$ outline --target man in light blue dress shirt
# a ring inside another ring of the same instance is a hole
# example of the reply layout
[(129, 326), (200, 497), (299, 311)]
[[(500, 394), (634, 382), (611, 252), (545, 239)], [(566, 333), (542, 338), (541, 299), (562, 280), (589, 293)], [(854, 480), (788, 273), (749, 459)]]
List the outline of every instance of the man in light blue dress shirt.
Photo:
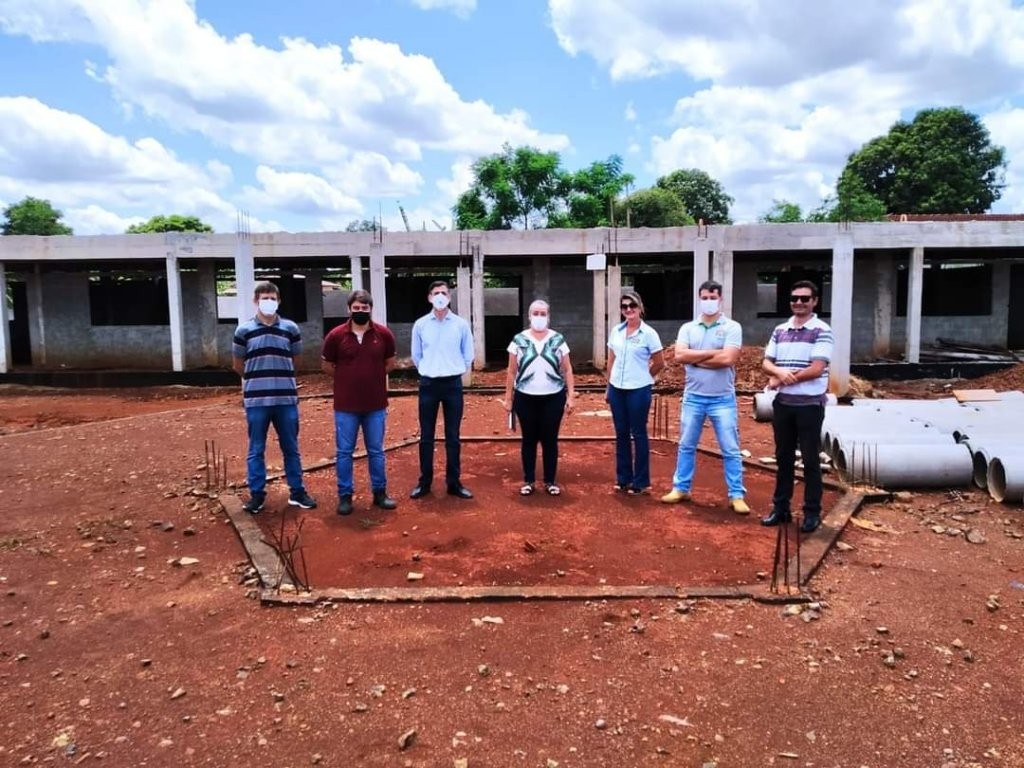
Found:
[(428, 301), (432, 306), (432, 311), (415, 322), (412, 332), (412, 358), (420, 376), (419, 399), (420, 442), (419, 447), (420, 471), (419, 482), (409, 495), (416, 500), (431, 492), (436, 422), (439, 406), (443, 409), (446, 461), (447, 494), (470, 500), (474, 495), (461, 483), (460, 448), (460, 427), (463, 414), (463, 375), (473, 366), (474, 344), (469, 324), (449, 309), (450, 289), (445, 281), (434, 281), (428, 289)]

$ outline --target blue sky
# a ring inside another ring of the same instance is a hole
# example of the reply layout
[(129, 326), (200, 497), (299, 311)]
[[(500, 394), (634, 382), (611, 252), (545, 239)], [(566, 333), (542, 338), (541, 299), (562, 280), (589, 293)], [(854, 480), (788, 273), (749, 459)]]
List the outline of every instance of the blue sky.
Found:
[(238, 210), (247, 211), (254, 231), (342, 229), (348, 221), (382, 215), (386, 226), (401, 229), (397, 200), (402, 202), (414, 228), (450, 224), (453, 200), (469, 185), (472, 161), (508, 143), (557, 150), (570, 171), (618, 153), (641, 188), (676, 168), (699, 167), (721, 181), (734, 200), (733, 219), (753, 222), (779, 198), (813, 209), (831, 190), (849, 152), (925, 107), (960, 105), (979, 115), (1008, 156), (1007, 189), (993, 211), (1024, 211), (1024, 8), (1011, 0), (764, 0), (429, 0), (13, 0), (0, 3), (0, 205), (31, 195), (52, 200), (78, 234), (116, 233), (155, 214), (197, 214), (220, 231), (233, 231)]

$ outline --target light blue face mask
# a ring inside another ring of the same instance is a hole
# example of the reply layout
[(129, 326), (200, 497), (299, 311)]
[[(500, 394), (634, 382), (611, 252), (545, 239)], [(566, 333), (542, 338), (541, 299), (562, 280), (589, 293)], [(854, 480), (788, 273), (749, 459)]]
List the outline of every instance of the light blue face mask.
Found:
[(268, 317), (276, 315), (279, 305), (278, 300), (269, 298), (263, 298), (258, 300), (258, 307), (261, 314)]

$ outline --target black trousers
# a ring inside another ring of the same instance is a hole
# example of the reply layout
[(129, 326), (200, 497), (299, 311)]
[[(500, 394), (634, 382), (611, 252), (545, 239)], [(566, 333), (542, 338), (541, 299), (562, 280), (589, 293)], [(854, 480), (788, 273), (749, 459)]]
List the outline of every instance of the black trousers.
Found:
[(823, 491), (820, 458), (820, 435), (824, 414), (824, 405), (787, 405), (776, 400), (773, 405), (773, 427), (777, 468), (776, 481), (773, 499), (773, 511), (789, 512), (794, 483), (795, 452), (798, 445), (803, 459), (804, 492), (803, 515), (820, 515)]
[(432, 482), (436, 423), (439, 406), (443, 411), (444, 431), (446, 458), (446, 483), (448, 487), (459, 486), (461, 477), (460, 456), (460, 428), (464, 406), (462, 377), (457, 375), (444, 377), (420, 377), (418, 405), (420, 431), (419, 453), (420, 469), (419, 485), (430, 486)]
[(513, 398), (513, 407), (519, 422), (522, 435), (521, 454), (524, 482), (535, 483), (536, 473), (537, 446), (539, 442), (543, 451), (543, 480), (546, 485), (555, 484), (556, 480), (558, 457), (558, 435), (566, 404), (567, 394), (564, 388), (559, 392), (547, 395), (531, 395), (516, 391)]

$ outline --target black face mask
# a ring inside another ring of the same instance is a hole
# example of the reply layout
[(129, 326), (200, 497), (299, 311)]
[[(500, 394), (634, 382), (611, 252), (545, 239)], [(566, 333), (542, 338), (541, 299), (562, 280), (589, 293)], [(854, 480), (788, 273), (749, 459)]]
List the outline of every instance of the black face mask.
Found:
[(352, 322), (357, 325), (365, 325), (370, 321), (371, 313), (368, 311), (352, 311), (350, 315)]

